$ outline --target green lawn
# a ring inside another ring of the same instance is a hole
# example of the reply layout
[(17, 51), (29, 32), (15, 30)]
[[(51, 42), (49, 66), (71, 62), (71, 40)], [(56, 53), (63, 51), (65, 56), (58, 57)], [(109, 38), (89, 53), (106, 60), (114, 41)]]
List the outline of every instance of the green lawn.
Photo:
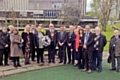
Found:
[[(113, 25), (107, 25), (107, 31), (106, 32), (102, 32), (106, 37), (108, 42), (109, 40), (110, 41), (111, 38), (114, 34), (114, 29), (112, 27)], [(109, 47), (109, 42), (107, 44), (104, 49), (106, 51), (108, 51)], [(115, 26), (119, 27), (120, 29), (120, 24), (115, 24)]]
[(86, 72), (82, 72), (82, 70), (80, 70), (76, 67), (71, 66), (73, 65), (68, 65), (55, 67), (43, 69), (29, 72), (24, 73), (11, 76), (0, 79), (1, 80), (120, 80), (120, 73), (118, 73), (115, 71), (109, 71), (110, 65), (105, 62), (107, 61), (104, 61), (103, 66), (103, 71), (102, 73), (98, 73), (97, 71), (92, 72), (91, 74), (87, 74)]

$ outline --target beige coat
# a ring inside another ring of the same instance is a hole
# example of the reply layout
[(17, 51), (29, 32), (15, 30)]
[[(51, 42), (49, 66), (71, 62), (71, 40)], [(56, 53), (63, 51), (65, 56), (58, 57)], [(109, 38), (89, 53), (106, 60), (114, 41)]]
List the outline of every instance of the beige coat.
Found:
[(22, 42), (21, 41), (22, 37), (20, 35), (16, 35), (12, 34), (10, 35), (11, 47), (11, 55), (9, 56), (14, 57), (18, 57), (22, 55), (23, 54), (22, 49), (23, 48), (19, 48), (18, 44)]
[(119, 38), (116, 43), (115, 51), (115, 55), (116, 57), (120, 56), (120, 38)]

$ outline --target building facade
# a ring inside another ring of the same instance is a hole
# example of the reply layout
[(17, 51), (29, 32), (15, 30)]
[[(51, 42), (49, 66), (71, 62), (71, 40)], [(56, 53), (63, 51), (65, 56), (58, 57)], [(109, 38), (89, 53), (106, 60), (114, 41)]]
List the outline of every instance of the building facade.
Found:
[[(21, 23), (19, 22), (24, 21), (31, 21), (35, 23), (36, 24), (40, 23), (41, 22), (47, 22), (45, 21), (56, 23), (57, 25), (59, 14), (60, 16), (61, 10), (61, 9), (63, 5), (74, 6), (80, 10), (81, 11), (81, 15), (84, 16), (86, 12), (86, 5), (87, 0), (0, 0), (0, 23), (2, 22), (7, 23), (14, 18), (15, 22), (18, 25), (16, 26), (20, 26)], [(84, 20), (89, 21), (88, 19), (80, 19), (83, 20), (84, 22), (86, 21)], [(96, 23), (98, 20), (95, 20), (95, 21), (93, 19), (90, 21), (93, 21)], [(62, 20), (61, 18), (60, 20)]]

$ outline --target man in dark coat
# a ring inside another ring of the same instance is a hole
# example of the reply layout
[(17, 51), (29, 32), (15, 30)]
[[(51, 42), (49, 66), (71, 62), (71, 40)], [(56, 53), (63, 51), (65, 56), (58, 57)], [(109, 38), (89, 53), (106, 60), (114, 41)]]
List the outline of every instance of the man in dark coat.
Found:
[[(107, 43), (106, 37), (101, 33), (100, 28), (98, 27), (95, 28), (94, 46), (95, 50), (93, 54), (93, 70), (96, 70), (96, 68), (98, 68), (98, 72), (102, 72), (102, 55), (103, 55), (103, 51), (106, 44)], [(96, 60), (98, 61), (96, 62)], [(96, 64), (97, 63), (97, 64)]]
[(58, 56), (59, 54), (60, 62), (58, 63), (62, 63), (64, 59), (64, 64), (66, 64), (66, 46), (67, 36), (67, 32), (65, 31), (65, 27), (63, 26), (60, 27), (60, 32), (58, 34), (58, 38), (57, 36), (58, 40), (58, 44), (59, 50)]
[(9, 37), (7, 33), (7, 29), (8, 28), (4, 27), (3, 26), (2, 31), (0, 34), (0, 66), (3, 65), (2, 61), (3, 59), (3, 54), (4, 56), (4, 65), (7, 66), (8, 66), (8, 54), (9, 56), (8, 51), (10, 49), (8, 49), (10, 41), (9, 42)]
[(70, 53), (72, 53), (71, 48), (72, 50), (71, 46), (72, 48), (72, 42), (74, 38), (75, 34), (74, 36), (74, 28), (71, 24), (69, 27), (70, 30), (67, 35), (67, 50), (68, 60), (68, 64), (70, 64), (71, 62), (71, 57), (72, 59), (72, 63), (75, 63), (74, 62), (73, 55)]
[[(38, 33), (36, 29), (35, 25), (32, 24), (31, 27), (31, 32), (32, 32), (34, 36), (32, 37), (35, 37)], [(36, 51), (33, 43), (32, 50), (32, 54), (31, 59), (32, 57), (32, 61), (35, 61), (35, 51)]]
[(117, 40), (120, 38), (119, 31), (117, 30), (114, 31), (114, 36), (111, 37), (109, 48), (109, 54), (111, 58), (111, 69), (109, 70), (116, 70), (116, 65), (115, 62), (116, 64), (115, 60), (116, 56), (115, 55), (115, 49)]
[(93, 72), (92, 71), (92, 66), (93, 62), (92, 64), (93, 58), (94, 44), (94, 37), (93, 33), (90, 32), (90, 26), (88, 25), (85, 27), (86, 31), (86, 32), (82, 40), (83, 44), (84, 43), (83, 47), (84, 51), (84, 67), (83, 71), (87, 71), (89, 73)]
[(47, 36), (51, 39), (51, 43), (48, 47), (48, 57), (49, 63), (52, 63), (50, 62), (55, 63), (55, 56), (56, 52), (57, 38), (58, 32), (54, 29), (54, 25), (52, 24), (49, 25), (49, 30), (47, 30), (46, 35), (49, 35)]

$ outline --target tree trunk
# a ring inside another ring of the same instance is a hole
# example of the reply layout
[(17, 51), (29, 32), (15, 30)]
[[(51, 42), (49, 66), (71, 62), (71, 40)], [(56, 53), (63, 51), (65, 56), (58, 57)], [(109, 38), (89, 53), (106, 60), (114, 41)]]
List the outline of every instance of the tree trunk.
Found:
[(106, 32), (106, 24), (101, 24), (102, 26), (102, 31)]

